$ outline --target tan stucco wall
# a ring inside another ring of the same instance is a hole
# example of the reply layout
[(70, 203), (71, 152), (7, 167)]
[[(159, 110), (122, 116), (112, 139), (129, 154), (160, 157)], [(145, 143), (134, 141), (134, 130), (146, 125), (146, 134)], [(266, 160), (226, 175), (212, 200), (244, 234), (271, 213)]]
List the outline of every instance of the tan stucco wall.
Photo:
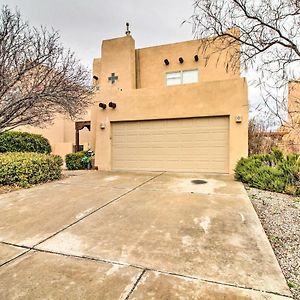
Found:
[[(196, 40), (172, 44), (158, 46), (134, 50), (135, 42), (130, 35), (125, 37), (103, 41), (101, 50), (102, 58), (95, 58), (93, 62), (93, 74), (100, 78), (100, 86), (102, 91), (107, 90), (113, 91), (116, 90), (125, 90), (139, 88), (163, 88), (166, 86), (165, 77), (166, 72), (199, 69), (199, 81), (215, 81), (240, 78), (240, 71), (237, 67), (233, 70), (227, 60), (228, 56), (228, 52), (211, 54), (216, 50), (211, 47), (207, 49), (205, 53), (199, 52), (199, 48), (201, 44), (201, 40)], [(112, 85), (107, 78), (114, 72), (120, 78)], [(228, 49), (229, 53), (239, 50), (239, 45), (235, 45), (234, 51)], [(193, 57), (197, 54), (199, 57), (199, 61), (195, 62)], [(180, 56), (184, 59), (184, 63), (180, 64), (178, 60)], [(168, 59), (170, 63), (167, 67), (164, 63), (164, 59)]]
[[(234, 73), (232, 69), (225, 70), (224, 66), (226, 66), (225, 55), (213, 54), (209, 53), (213, 50), (208, 49), (205, 54), (199, 52), (200, 40), (195, 40), (179, 43), (159, 46), (136, 50), (136, 55), (139, 60), (137, 76), (137, 86), (141, 88), (154, 88), (158, 87), (163, 88), (165, 87), (165, 73), (183, 70), (188, 70), (199, 69), (199, 79), (201, 82), (208, 81), (222, 80), (236, 78), (240, 76), (239, 71)], [(167, 66), (163, 63), (164, 59), (169, 59), (170, 64)], [(194, 57), (197, 53), (199, 57), (199, 61), (195, 62)], [(184, 58), (184, 64), (179, 63), (179, 57)]]
[[(116, 121), (158, 119), (215, 116), (230, 115), (230, 130), (229, 134), (230, 138), (229, 143), (230, 155), (229, 159), (230, 171), (233, 170), (238, 159), (243, 156), (247, 157), (248, 133), (248, 115), (247, 84), (244, 79), (236, 79), (223, 81), (202, 83), (190, 85), (164, 88), (163, 91), (160, 89), (141, 89), (130, 92), (117, 92), (113, 94), (118, 107), (114, 110), (109, 109), (105, 110), (101, 110), (96, 106), (95, 108), (97, 117), (93, 120), (92, 125), (93, 131), (96, 138), (95, 151), (96, 149), (96, 159), (95, 163), (100, 169), (111, 170), (111, 122)], [(235, 123), (235, 117), (240, 114), (243, 120), (242, 123)], [(102, 92), (100, 96), (105, 98), (111, 96), (111, 93)], [(105, 124), (106, 129), (100, 129), (101, 122)]]
[(287, 121), (284, 125), (280, 127), (278, 131), (284, 134), (281, 142), (279, 146), (283, 150), (287, 153), (293, 153), (295, 152), (300, 153), (300, 80), (294, 81), (289, 82), (288, 87), (288, 112)]
[[(51, 145), (53, 155), (54, 154), (59, 155), (64, 158), (67, 153), (73, 152), (73, 148), (75, 144), (75, 122), (63, 116), (57, 116), (50, 125), (47, 125), (42, 128), (30, 126), (23, 126), (15, 129), (16, 131), (20, 131), (33, 133), (42, 135), (48, 139)], [(82, 144), (87, 151), (91, 146), (91, 133), (86, 128), (80, 131), (80, 144)], [(83, 120), (91, 120), (90, 112), (88, 112), (83, 118)]]
[[(134, 50), (134, 40), (130, 35), (122, 38), (107, 41), (103, 41), (101, 59), (94, 59), (94, 74), (100, 75), (100, 91), (96, 92), (94, 97), (95, 105), (92, 110), (92, 148), (96, 151), (95, 165), (104, 170), (110, 170), (112, 165), (111, 158), (111, 122), (120, 121), (180, 118), (218, 116), (229, 116), (230, 120), (229, 137), (229, 160), (230, 172), (231, 174), (238, 159), (247, 156), (248, 148), (248, 92), (246, 79), (240, 77), (239, 70), (232, 71), (227, 62), (227, 70), (225, 69), (226, 61), (226, 53), (211, 57), (207, 62), (206, 57), (214, 49), (208, 49), (206, 55), (198, 53), (200, 41), (193, 41)], [(199, 69), (199, 83), (174, 86), (166, 86), (165, 75), (169, 71)], [(108, 104), (111, 100), (117, 104), (116, 110), (109, 108), (104, 110), (97, 107), (100, 102)], [(114, 72), (119, 78), (114, 85), (107, 78)], [(242, 123), (235, 122), (236, 116), (242, 116)], [(199, 62), (194, 61), (194, 54), (199, 54)], [(166, 58), (171, 62), (167, 67), (163, 62)], [(179, 56), (184, 58), (183, 65), (178, 62)], [(239, 50), (239, 46), (235, 45), (234, 51)], [(105, 129), (100, 128), (101, 123), (105, 125)]]
[(299, 125), (300, 117), (299, 119), (300, 111), (300, 81), (290, 81), (288, 85), (288, 123), (291, 125), (295, 124), (293, 123), (298, 123)]
[[(122, 90), (129, 89), (135, 89), (136, 85), (136, 81), (135, 52), (135, 43), (134, 39), (130, 36), (108, 40), (103, 41), (101, 51), (101, 61), (97, 61), (100, 65), (97, 66), (98, 73), (100, 70), (100, 88), (101, 90), (105, 89), (111, 91), (117, 88), (121, 88)], [(108, 77), (111, 76), (111, 73), (115, 73), (119, 78), (117, 82), (113, 86), (109, 80), (108, 82)]]

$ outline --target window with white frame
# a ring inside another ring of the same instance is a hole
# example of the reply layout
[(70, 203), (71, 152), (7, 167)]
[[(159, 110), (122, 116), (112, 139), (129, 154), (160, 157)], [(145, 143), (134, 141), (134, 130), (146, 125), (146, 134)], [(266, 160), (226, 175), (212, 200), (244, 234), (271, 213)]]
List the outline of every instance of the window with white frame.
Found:
[(177, 85), (181, 84), (181, 72), (180, 71), (178, 72), (167, 73), (166, 76), (166, 84), (169, 86), (173, 85)]
[(195, 83), (197, 83), (199, 79), (198, 76), (198, 69), (194, 70), (189, 70), (181, 71), (166, 73), (166, 85), (169, 86), (184, 84)]

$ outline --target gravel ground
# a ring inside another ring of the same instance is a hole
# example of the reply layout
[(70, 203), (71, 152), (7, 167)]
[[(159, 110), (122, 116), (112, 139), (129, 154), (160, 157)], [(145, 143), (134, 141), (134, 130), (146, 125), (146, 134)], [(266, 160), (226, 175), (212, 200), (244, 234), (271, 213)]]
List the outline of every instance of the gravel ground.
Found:
[(295, 299), (300, 300), (300, 198), (283, 194), (276, 193), (250, 188), (246, 186), (247, 191), (272, 246), (275, 254), (287, 281), (288, 284)]

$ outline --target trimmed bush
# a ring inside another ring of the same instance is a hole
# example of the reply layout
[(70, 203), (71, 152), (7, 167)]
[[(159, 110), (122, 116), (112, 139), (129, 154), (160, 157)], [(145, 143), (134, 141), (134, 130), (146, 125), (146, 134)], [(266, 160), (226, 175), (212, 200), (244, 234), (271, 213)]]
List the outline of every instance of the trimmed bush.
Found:
[(47, 139), (41, 135), (24, 132), (20, 132), (8, 131), (9, 132), (0, 133), (0, 153), (11, 152), (31, 152), (44, 153), (48, 154), (51, 153), (51, 147)]
[(285, 157), (281, 151), (274, 148), (270, 154), (258, 155), (254, 155), (247, 158), (242, 158), (238, 163), (235, 169), (235, 179), (241, 181), (252, 187), (275, 192), (286, 193), (296, 195), (300, 195), (300, 156), (297, 154), (292, 154)]
[(88, 167), (88, 163), (84, 158), (86, 155), (87, 151), (79, 151), (81, 152), (71, 153), (67, 154), (65, 158), (66, 166), (68, 170), (78, 170), (87, 169)]
[(11, 153), (6, 153), (0, 154), (0, 185), (14, 185), (22, 187), (29, 187), (34, 184), (43, 183), (49, 181), (55, 180), (61, 178), (61, 166), (64, 164), (60, 156), (46, 154), (34, 153), (20, 153), (15, 152)]

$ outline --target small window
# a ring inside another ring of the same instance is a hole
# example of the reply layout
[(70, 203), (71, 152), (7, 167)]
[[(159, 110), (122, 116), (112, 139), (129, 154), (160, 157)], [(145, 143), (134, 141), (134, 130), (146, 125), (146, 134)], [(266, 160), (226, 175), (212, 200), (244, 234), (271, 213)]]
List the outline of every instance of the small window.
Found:
[(198, 82), (198, 70), (188, 70), (184, 71), (180, 71), (169, 73), (166, 74), (166, 85), (168, 86), (184, 84), (194, 83)]
[(197, 83), (198, 81), (198, 70), (190, 70), (188, 71), (183, 71), (182, 74), (183, 75), (182, 78), (182, 83), (184, 84), (193, 83)]
[(166, 82), (168, 86), (177, 85), (181, 84), (181, 72), (175, 72), (171, 73), (167, 73), (166, 76)]

